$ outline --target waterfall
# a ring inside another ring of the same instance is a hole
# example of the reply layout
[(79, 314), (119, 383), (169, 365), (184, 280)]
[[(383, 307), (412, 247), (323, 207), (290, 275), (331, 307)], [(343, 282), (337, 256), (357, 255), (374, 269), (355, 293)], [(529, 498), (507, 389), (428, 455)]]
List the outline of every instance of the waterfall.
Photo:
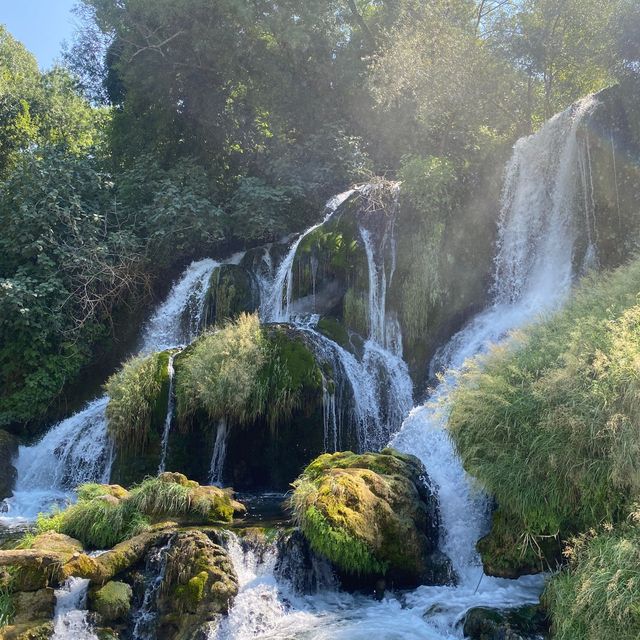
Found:
[(161, 457), (158, 470), (159, 474), (164, 472), (166, 467), (166, 460), (168, 449), (168, 444), (175, 406), (174, 389), (174, 360), (179, 351), (173, 353), (169, 356), (168, 367), (168, 373), (169, 383), (167, 409), (161, 444)]
[(156, 640), (156, 629), (157, 613), (155, 609), (156, 605), (156, 598), (165, 576), (169, 550), (173, 541), (173, 536), (165, 545), (151, 550), (147, 557), (145, 571), (145, 589), (140, 607), (133, 613), (132, 618), (135, 622), (132, 635), (133, 640)]
[[(71, 492), (79, 484), (90, 481), (108, 482), (112, 464), (112, 446), (109, 440), (105, 412), (109, 398), (104, 396), (91, 402), (81, 411), (52, 427), (39, 442), (31, 446), (21, 446), (15, 463), (17, 479), (13, 497), (4, 501), (3, 509), (6, 514), (0, 522), (9, 525), (32, 519), (40, 512), (48, 510), (52, 505), (66, 503), (72, 496)], [(148, 353), (183, 346), (193, 339), (199, 325), (209, 279), (218, 262), (208, 259), (191, 264), (171, 289), (165, 301), (158, 307), (143, 332), (140, 353)]]
[(63, 586), (55, 591), (56, 603), (54, 618), (54, 632), (51, 640), (99, 640), (87, 618), (88, 614), (86, 608), (86, 599), (90, 580), (72, 577), (67, 579)]
[[(261, 287), (261, 293), (260, 316), (263, 322), (289, 322), (292, 318), (293, 276), (293, 266), (297, 251), (301, 243), (306, 237), (326, 223), (341, 205), (356, 191), (350, 190), (332, 197), (325, 206), (327, 213), (322, 222), (312, 226), (298, 236), (289, 249), (287, 254), (276, 271), (272, 281)], [(269, 256), (268, 266), (272, 268)]]
[(223, 472), (226, 455), (229, 430), (227, 420), (223, 418), (218, 423), (210, 467), (209, 474), (209, 484), (213, 485), (222, 486), (223, 478)]
[[(337, 592), (322, 593), (302, 600), (289, 595), (282, 584), (269, 587), (270, 622), (260, 633), (260, 638), (304, 637), (310, 640), (368, 640), (373, 637), (438, 640), (462, 638), (461, 621), (471, 607), (509, 608), (538, 602), (544, 576), (526, 576), (514, 581), (485, 576), (474, 545), (488, 529), (487, 499), (467, 475), (447, 431), (448, 398), (466, 361), (508, 337), (511, 331), (558, 307), (566, 299), (574, 279), (574, 256), (580, 222), (585, 219), (584, 203), (590, 198), (590, 181), (580, 179), (585, 150), (578, 138), (577, 131), (596, 103), (590, 96), (549, 121), (537, 134), (518, 141), (506, 169), (491, 304), (438, 351), (438, 362), (445, 367), (444, 379), (432, 393), (427, 403), (412, 410), (390, 444), (400, 450), (417, 456), (425, 465), (441, 511), (441, 549), (450, 557), (458, 579), (457, 586), (435, 587), (424, 586), (403, 595), (388, 593), (381, 603), (362, 596)], [(271, 577), (262, 577), (260, 582), (270, 584)], [(245, 599), (249, 599), (251, 588), (245, 588)], [(278, 603), (273, 602), (273, 593), (280, 594)], [(249, 638), (241, 634), (226, 637)], [(237, 614), (234, 607), (229, 620)]]

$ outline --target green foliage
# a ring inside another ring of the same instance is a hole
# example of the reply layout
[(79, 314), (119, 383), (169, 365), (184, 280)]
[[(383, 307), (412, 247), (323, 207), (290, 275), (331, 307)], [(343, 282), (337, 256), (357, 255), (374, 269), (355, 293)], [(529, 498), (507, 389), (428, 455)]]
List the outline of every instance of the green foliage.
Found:
[(402, 182), (402, 196), (408, 198), (412, 205), (416, 209), (434, 225), (445, 221), (450, 213), (455, 201), (455, 184), (457, 176), (452, 162), (446, 159), (432, 156), (423, 157), (417, 156), (406, 156), (402, 158), (399, 177)]
[(205, 524), (233, 520), (234, 508), (229, 494), (215, 487), (203, 487), (179, 474), (164, 474), (156, 478), (148, 478), (127, 492), (117, 487), (91, 484), (78, 487), (78, 502), (61, 511), (39, 515), (36, 526), (38, 533), (53, 531), (71, 536), (87, 547), (97, 549), (109, 548), (148, 529), (151, 523), (169, 519), (174, 519)]
[(611, 638), (618, 640), (634, 640), (640, 636), (640, 613), (638, 606), (640, 595), (640, 578), (638, 574), (640, 559), (640, 531), (637, 522), (629, 522), (613, 528), (609, 525), (597, 532), (593, 530), (573, 540), (566, 552), (570, 560), (569, 566), (551, 579), (542, 598), (550, 613), (553, 624), (553, 637), (559, 640), (607, 640)]
[(0, 587), (0, 629), (5, 626), (9, 625), (11, 623), (14, 613), (13, 600), (12, 595), (8, 588), (4, 587)]
[(186, 425), (201, 410), (213, 421), (225, 420), (238, 425), (250, 424), (262, 417), (274, 426), (281, 420), (287, 420), (294, 410), (303, 403), (305, 395), (321, 388), (321, 373), (310, 351), (301, 343), (276, 329), (271, 333), (261, 327), (257, 315), (242, 314), (239, 318), (216, 331), (205, 334), (176, 362), (176, 400), (178, 418)]
[(326, 557), (344, 573), (369, 576), (389, 573), (400, 580), (411, 580), (422, 575), (425, 561), (424, 554), (429, 545), (425, 537), (425, 529), (436, 524), (429, 520), (419, 487), (424, 470), (417, 459), (403, 455), (387, 448), (382, 453), (357, 455), (350, 452), (322, 455), (311, 463), (293, 485), (294, 489), (291, 499), (295, 520), (313, 549)]
[(168, 399), (168, 367), (169, 355), (166, 351), (146, 356), (134, 357), (126, 363), (121, 370), (112, 376), (105, 385), (106, 393), (110, 396), (106, 411), (109, 432), (119, 451), (131, 453), (143, 453), (148, 442), (151, 430), (160, 428), (164, 421)]
[(640, 353), (640, 309), (637, 284), (640, 277), (640, 260), (610, 274), (586, 279), (563, 311), (514, 338), (508, 346), (499, 348), (464, 373), (454, 394), (449, 426), (466, 468), (496, 497), (500, 507), (522, 525), (522, 536), (562, 535), (586, 529), (606, 519), (614, 522), (624, 515), (638, 495), (639, 485), (638, 383), (637, 364)]

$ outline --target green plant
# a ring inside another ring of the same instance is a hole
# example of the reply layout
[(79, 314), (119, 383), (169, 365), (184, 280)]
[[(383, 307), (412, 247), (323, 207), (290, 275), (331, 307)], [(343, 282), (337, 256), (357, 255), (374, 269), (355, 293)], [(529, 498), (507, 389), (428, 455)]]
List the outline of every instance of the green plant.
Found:
[(636, 640), (640, 635), (640, 572), (640, 530), (636, 521), (613, 527), (609, 524), (597, 532), (593, 530), (574, 539), (567, 548), (566, 554), (570, 560), (569, 566), (554, 576), (547, 586), (543, 599), (552, 617), (554, 637), (558, 640), (610, 640)]
[(4, 587), (0, 587), (0, 628), (8, 625), (11, 623), (14, 613), (13, 600), (12, 595), (8, 588)]
[(134, 357), (125, 364), (120, 371), (110, 377), (105, 386), (106, 391), (110, 399), (106, 410), (109, 432), (119, 450), (135, 453), (142, 453), (147, 445), (152, 429), (161, 426), (165, 417), (168, 398), (168, 367), (169, 355), (166, 351), (146, 356)]
[(464, 373), (454, 394), (449, 426), (466, 468), (496, 497), (500, 507), (524, 528), (517, 535), (542, 536), (560, 534), (561, 539), (605, 520), (617, 522), (628, 510), (640, 490), (640, 433), (637, 428), (640, 416), (640, 379), (636, 370), (640, 355), (640, 307), (638, 299), (640, 260), (609, 274), (590, 277), (581, 285), (564, 310), (514, 337), (507, 346), (499, 347)]

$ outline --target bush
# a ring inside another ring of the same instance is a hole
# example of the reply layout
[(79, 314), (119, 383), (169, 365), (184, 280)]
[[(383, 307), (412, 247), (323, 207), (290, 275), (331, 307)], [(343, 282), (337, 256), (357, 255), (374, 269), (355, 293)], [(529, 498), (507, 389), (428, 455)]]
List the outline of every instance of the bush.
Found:
[(110, 377), (105, 386), (106, 391), (110, 398), (107, 408), (108, 430), (115, 443), (118, 450), (134, 453), (144, 453), (152, 428), (161, 428), (166, 416), (169, 386), (168, 371), (169, 354), (165, 351), (145, 357), (141, 356), (135, 357), (128, 361), (119, 372)]
[(604, 520), (615, 522), (628, 512), (640, 489), (640, 451), (639, 410), (640, 306), (638, 302), (639, 260), (615, 272), (586, 279), (563, 311), (527, 330), (474, 365), (463, 375), (453, 396), (450, 429), (467, 470), (495, 495), (502, 511), (521, 526), (521, 539), (558, 534), (565, 539), (571, 532), (583, 531)]
[(76, 538), (85, 546), (96, 549), (109, 548), (144, 531), (153, 523), (168, 518), (192, 522), (209, 523), (232, 520), (234, 512), (242, 507), (232, 500), (230, 493), (214, 487), (203, 487), (179, 474), (166, 473), (156, 478), (148, 478), (128, 492), (117, 486), (89, 484), (78, 487), (78, 502), (65, 510), (39, 516), (37, 522), (37, 532), (55, 531)]
[(640, 577), (637, 570), (640, 565), (640, 529), (637, 522), (624, 524), (615, 528), (608, 526), (598, 533), (593, 531), (572, 541), (566, 552), (570, 559), (569, 567), (555, 576), (547, 586), (543, 599), (551, 614), (553, 623), (554, 637), (558, 640), (610, 640), (636, 640), (640, 635)]
[(321, 373), (310, 351), (300, 341), (285, 334), (286, 329), (261, 327), (257, 315), (242, 314), (239, 318), (216, 331), (205, 334), (176, 362), (176, 397), (177, 415), (183, 426), (188, 425), (198, 412), (204, 412), (212, 422), (225, 419), (231, 424), (248, 425), (263, 417), (274, 427), (280, 420), (288, 419), (294, 410), (303, 403), (305, 394), (311, 390), (321, 389)]

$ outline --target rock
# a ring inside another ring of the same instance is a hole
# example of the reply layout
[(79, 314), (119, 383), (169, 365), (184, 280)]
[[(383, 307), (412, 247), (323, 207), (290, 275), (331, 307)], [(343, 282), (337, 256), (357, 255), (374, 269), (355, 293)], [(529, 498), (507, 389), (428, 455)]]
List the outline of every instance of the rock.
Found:
[(130, 612), (131, 606), (131, 601), (133, 593), (130, 585), (123, 582), (111, 581), (106, 583), (103, 587), (89, 594), (89, 608), (99, 614), (104, 623), (122, 622)]
[(53, 633), (53, 623), (49, 620), (43, 620), (28, 624), (11, 625), (0, 629), (0, 640), (50, 640)]
[(14, 625), (18, 625), (30, 623), (53, 618), (56, 600), (53, 588), (45, 588), (37, 591), (25, 592), (17, 592), (12, 595), (12, 599), (15, 613), (13, 619)]
[(549, 625), (545, 614), (540, 606), (529, 605), (515, 609), (505, 610), (499, 610), (481, 607), (472, 609), (466, 614), (463, 627), (464, 637), (473, 640), (534, 640), (549, 630)]
[(56, 584), (66, 577), (61, 569), (63, 565), (79, 555), (83, 547), (78, 541), (68, 536), (51, 531), (39, 535), (34, 538), (29, 549), (17, 549), (5, 551), (0, 551), (0, 565), (16, 567), (11, 580), (11, 591), (38, 591), (49, 585), (50, 581)]
[(437, 499), (427, 487), (425, 470), (417, 458), (386, 449), (382, 453), (357, 455), (350, 452), (322, 455), (309, 465), (302, 475), (294, 484), (295, 490), (292, 500), (296, 519), (314, 551), (329, 559), (349, 586), (350, 578), (357, 577), (372, 586), (378, 578), (385, 577), (388, 587), (410, 586), (427, 583), (444, 583), (449, 572), (442, 570), (442, 556), (436, 555), (439, 525)]
[(4, 430), (0, 430), (0, 501), (13, 495), (13, 487), (17, 473), (15, 468), (12, 463), (18, 452), (18, 441), (14, 436)]
[(210, 538), (200, 531), (192, 530), (177, 533), (173, 539), (167, 557), (167, 563), (157, 602), (160, 625), (157, 636), (174, 640), (190, 640), (203, 625), (216, 620), (219, 615), (227, 612), (232, 600), (238, 592), (238, 583), (236, 574), (225, 550), (212, 542)]

